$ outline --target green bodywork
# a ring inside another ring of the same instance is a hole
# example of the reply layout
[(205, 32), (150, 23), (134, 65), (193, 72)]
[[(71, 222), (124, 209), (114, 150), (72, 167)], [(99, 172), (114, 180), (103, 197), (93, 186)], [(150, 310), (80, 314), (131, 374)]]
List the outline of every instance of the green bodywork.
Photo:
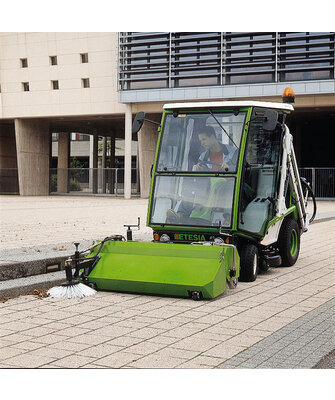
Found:
[[(107, 241), (99, 254), (101, 258), (88, 277), (90, 283), (95, 283), (98, 289), (125, 292), (130, 292), (188, 297), (192, 291), (197, 291), (202, 293), (203, 298), (214, 298), (221, 294), (225, 291), (227, 278), (234, 281), (239, 275), (239, 257), (235, 248), (228, 246), (212, 246), (143, 242)], [(97, 250), (93, 250), (89, 256), (93, 256)]]

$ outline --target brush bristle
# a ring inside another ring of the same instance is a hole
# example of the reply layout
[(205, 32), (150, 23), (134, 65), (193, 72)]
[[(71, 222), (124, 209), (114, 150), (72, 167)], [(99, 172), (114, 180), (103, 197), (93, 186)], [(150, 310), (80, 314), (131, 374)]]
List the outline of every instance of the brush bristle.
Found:
[(75, 298), (81, 298), (90, 296), (95, 295), (96, 291), (90, 287), (81, 283), (77, 284), (68, 286), (60, 286), (49, 289), (47, 293), (52, 297), (57, 298), (64, 298), (68, 299)]

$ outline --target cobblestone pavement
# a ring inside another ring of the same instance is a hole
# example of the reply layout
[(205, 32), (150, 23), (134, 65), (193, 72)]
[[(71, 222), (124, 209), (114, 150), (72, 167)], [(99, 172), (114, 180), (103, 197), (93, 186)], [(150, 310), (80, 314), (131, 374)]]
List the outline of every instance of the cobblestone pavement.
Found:
[(186, 299), (102, 292), (88, 298), (67, 300), (47, 298), (40, 299), (33, 296), (23, 296), (0, 303), (0, 368), (213, 368), (238, 365), (237, 360), (245, 367), (258, 356), (258, 364), (249, 365), (250, 369), (260, 367), (276, 368), (290, 359), (292, 363), (281, 367), (312, 367), (307, 362), (312, 353), (314, 363), (331, 349), (324, 346), (333, 329), (335, 284), (334, 255), (335, 219), (311, 225), (309, 230), (302, 238), (301, 254), (297, 263), (292, 268), (273, 268), (261, 275), (252, 283), (239, 283), (237, 288), (213, 300), (196, 302)]
[(335, 348), (335, 300), (332, 299), (282, 328), (268, 337), (228, 360), (220, 365), (219, 368), (283, 368), (312, 368), (322, 357), (326, 355)]

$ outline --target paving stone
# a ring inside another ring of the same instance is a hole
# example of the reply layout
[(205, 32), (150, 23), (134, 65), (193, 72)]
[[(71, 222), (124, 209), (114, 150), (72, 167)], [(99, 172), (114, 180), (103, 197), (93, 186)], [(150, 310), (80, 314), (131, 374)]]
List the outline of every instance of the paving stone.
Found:
[(9, 359), (5, 360), (5, 364), (8, 364), (16, 367), (23, 368), (37, 368), (43, 365), (48, 364), (56, 359), (53, 359), (55, 358), (30, 355), (29, 353), (25, 353), (25, 354), (18, 355)]
[(49, 345), (50, 348), (58, 349), (62, 350), (66, 350), (74, 352), (80, 352), (92, 346), (91, 344), (75, 343), (68, 341), (60, 341)]
[(85, 357), (80, 355), (74, 354), (73, 354), (58, 360), (51, 362), (50, 365), (53, 365), (58, 366), (64, 368), (78, 368), (89, 363), (89, 362), (93, 362), (91, 357)]
[(26, 350), (34, 350), (38, 348), (44, 347), (45, 345), (41, 343), (32, 342), (28, 341), (24, 341), (24, 342), (17, 343), (11, 346), (13, 348), (21, 349)]
[(3, 362), (5, 360), (18, 355), (26, 352), (28, 350), (12, 347), (6, 347), (0, 349), (0, 361)]
[[(158, 369), (165, 368), (174, 368), (184, 363), (185, 363), (185, 359), (180, 358), (168, 357), (155, 353), (130, 362), (127, 359), (127, 366), (135, 368), (160, 368)], [(99, 360), (99, 364), (100, 362), (102, 360)]]
[(94, 364), (103, 366), (111, 368), (119, 368), (125, 365), (133, 363), (140, 358), (143, 357), (142, 355), (134, 354), (122, 351), (117, 352), (119, 353), (115, 353), (99, 359), (94, 362)]
[(86, 344), (93, 346), (94, 345), (100, 344), (106, 342), (107, 342), (112, 339), (111, 338), (110, 336), (106, 336), (94, 334), (86, 334), (75, 337), (68, 337), (62, 336), (62, 341), (67, 340), (70, 342)]
[(226, 347), (224, 343), (216, 346), (210, 349), (203, 353), (203, 355), (208, 356), (220, 357), (225, 358), (230, 358), (244, 350), (245, 350), (245, 347), (237, 346), (227, 346)]
[(148, 327), (146, 328), (142, 328), (137, 330), (131, 331), (133, 332), (128, 333), (128, 336), (140, 338), (147, 339), (157, 336), (163, 333), (165, 334), (163, 335), (167, 335), (167, 331), (162, 329), (152, 328)]
[(170, 346), (179, 349), (191, 350), (196, 351), (205, 351), (221, 343), (218, 341), (202, 339), (194, 338), (196, 337), (193, 336), (180, 340)]
[(105, 343), (111, 345), (119, 346), (122, 347), (126, 347), (131, 346), (135, 344), (139, 343), (145, 340), (146, 339), (141, 338), (133, 337), (125, 335), (126, 336), (121, 336), (116, 338), (107, 340)]
[(73, 351), (66, 350), (53, 348), (48, 346), (49, 347), (41, 347), (37, 349), (30, 351), (28, 354), (32, 356), (41, 357), (49, 357), (55, 359), (57, 359), (65, 357), (70, 355), (73, 354)]
[(120, 350), (120, 346), (115, 346), (105, 343), (103, 343), (98, 345), (85, 349), (79, 351), (79, 355), (87, 357), (101, 358), (114, 353)]
[(161, 344), (145, 341), (134, 345), (130, 347), (126, 347), (124, 350), (125, 352), (129, 352), (133, 354), (146, 355), (154, 353), (161, 349), (166, 347), (166, 344)]

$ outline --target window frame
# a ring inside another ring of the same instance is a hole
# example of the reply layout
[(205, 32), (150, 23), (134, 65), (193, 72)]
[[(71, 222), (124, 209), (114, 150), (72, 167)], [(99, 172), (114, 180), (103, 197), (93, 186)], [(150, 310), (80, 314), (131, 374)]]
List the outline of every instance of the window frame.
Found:
[(88, 59), (88, 54), (87, 52), (85, 53), (80, 53), (80, 59), (82, 64), (84, 64), (89, 62)]
[[(52, 66), (58, 65), (58, 60), (56, 55), (52, 56), (49, 56), (50, 64)], [(53, 62), (54, 61), (56, 62)]]
[(20, 58), (20, 64), (21, 68), (28, 68), (28, 58), (24, 57), (26, 58)]
[(88, 78), (82, 78), (82, 88), (90, 88), (90, 79)]

